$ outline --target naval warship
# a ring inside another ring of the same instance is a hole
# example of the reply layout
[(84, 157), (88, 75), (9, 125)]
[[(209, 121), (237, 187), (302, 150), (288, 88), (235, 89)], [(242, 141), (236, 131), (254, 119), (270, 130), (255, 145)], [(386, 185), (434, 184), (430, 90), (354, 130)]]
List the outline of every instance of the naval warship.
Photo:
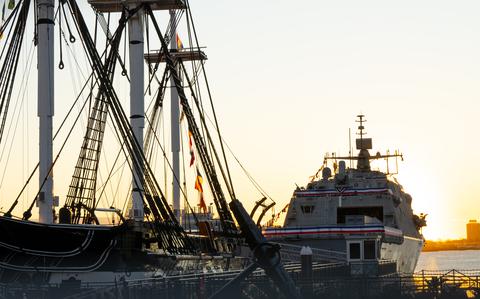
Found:
[[(386, 160), (403, 158), (400, 152), (370, 155), (369, 151), (372, 147), (372, 138), (365, 138), (364, 115), (358, 115), (358, 137), (356, 141), (357, 156), (338, 157), (334, 155), (326, 156), (322, 167), (305, 187), (297, 187), (289, 203), (285, 209), (286, 214), (283, 227), (265, 227), (263, 231), (268, 240), (284, 244), (307, 246), (327, 252), (344, 254), (345, 261), (362, 273), (369, 267), (387, 262), (395, 265), (397, 273), (413, 273), (424, 244), (424, 239), (421, 232), (422, 227), (426, 225), (425, 214), (415, 215), (412, 210), (412, 196), (406, 193), (389, 169), (385, 172), (373, 170), (370, 163), (373, 160)], [(356, 168), (347, 166), (346, 161), (356, 162)], [(333, 172), (329, 166), (333, 163)]]

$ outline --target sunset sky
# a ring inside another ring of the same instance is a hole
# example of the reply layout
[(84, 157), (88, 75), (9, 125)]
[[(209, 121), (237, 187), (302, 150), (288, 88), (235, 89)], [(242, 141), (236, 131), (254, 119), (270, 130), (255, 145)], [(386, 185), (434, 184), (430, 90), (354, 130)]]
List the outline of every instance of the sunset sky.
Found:
[[(200, 42), (209, 58), (206, 67), (224, 138), (245, 167), (276, 202), (278, 211), (288, 202), (296, 185), (304, 186), (321, 165), (326, 152), (348, 153), (348, 129), (356, 130), (356, 114), (366, 114), (368, 136), (373, 138), (374, 152), (399, 149), (404, 155), (397, 178), (412, 197), (414, 212), (428, 214), (424, 235), (428, 239), (465, 238), (465, 223), (470, 219), (480, 219), (480, 141), (478, 136), (480, 103), (480, 1), (458, 1), (434, 0), (416, 1), (353, 0), (296, 2), (283, 0), (239, 1), (190, 0)], [(4, 211), (21, 186), (17, 183), (26, 179), (35, 163), (37, 119), (24, 115), (21, 144), (29, 149), (16, 152), (24, 157), (18, 171), (0, 179), (0, 194)], [(67, 75), (68, 66), (62, 73), (57, 69), (57, 88), (56, 127), (61, 122), (61, 116), (68, 108), (66, 98), (80, 87), (66, 87), (62, 83), (82, 74)], [(232, 159), (234, 182), (238, 196), (249, 209), (261, 196), (250, 184)], [(64, 199), (72, 169), (55, 169), (57, 191)], [(35, 87), (26, 94), (34, 103), (24, 105), (35, 115)], [(122, 97), (128, 96), (128, 90), (121, 86), (118, 93)], [(184, 25), (179, 31), (180, 37), (186, 39), (187, 33)], [(21, 59), (27, 60), (29, 43)], [(86, 1), (81, 0), (83, 7), (87, 8)], [(71, 150), (73, 157), (79, 150)], [(24, 208), (29, 200), (21, 202)]]
[[(476, 1), (344, 1), (305, 1), (298, 5), (291, 1), (214, 1), (192, 2), (202, 43), (206, 45), (209, 56), (208, 68), (225, 135), (237, 154), (264, 187), (281, 206), (288, 202), (295, 185), (304, 185), (321, 164), (325, 152), (348, 153), (348, 128), (355, 128), (354, 117), (360, 113), (366, 114), (368, 135), (373, 138), (374, 150), (401, 149), (406, 159), (400, 166), (399, 181), (413, 197), (413, 211), (427, 213), (428, 227), (423, 230), (427, 239), (465, 237), (465, 225), (468, 219), (480, 219), (480, 174), (479, 150), (480, 74), (480, 3)], [(245, 192), (242, 199), (253, 200)]]

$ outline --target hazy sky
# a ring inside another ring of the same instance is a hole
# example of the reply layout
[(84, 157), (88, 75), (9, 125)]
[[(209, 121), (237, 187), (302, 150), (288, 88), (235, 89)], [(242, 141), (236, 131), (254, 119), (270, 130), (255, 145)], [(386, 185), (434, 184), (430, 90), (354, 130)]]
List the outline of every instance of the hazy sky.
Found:
[[(400, 166), (399, 181), (412, 196), (414, 212), (428, 213), (428, 226), (423, 232), (428, 239), (465, 237), (465, 224), (469, 219), (480, 219), (480, 195), (478, 122), (480, 70), (480, 3), (476, 1), (301, 1), (234, 1), (190, 0), (200, 41), (209, 57), (206, 67), (224, 137), (247, 169), (277, 202), (277, 208), (283, 207), (289, 200), (296, 184), (304, 186), (320, 166), (326, 152), (348, 153), (348, 128), (355, 129), (355, 116), (361, 112), (367, 116), (367, 132), (373, 139), (374, 151), (401, 149), (406, 159)], [(262, 196), (247, 184), (238, 167), (233, 166), (238, 197), (249, 207)], [(24, 130), (30, 132), (21, 142), (34, 150), (37, 146), (30, 136), (36, 134), (36, 119), (25, 120)], [(56, 189), (64, 191), (72, 171), (56, 170)], [(57, 115), (68, 107), (61, 102), (74, 88), (57, 92)], [(120, 87), (119, 96), (126, 97), (129, 91)], [(182, 26), (179, 35), (185, 39), (186, 31)], [(59, 73), (62, 81), (72, 76)], [(27, 96), (34, 98), (35, 91), (31, 90)], [(35, 104), (29, 104), (28, 109), (35, 111)], [(24, 179), (29, 173), (24, 170), (21, 175)], [(25, 163), (31, 165), (35, 162), (31, 159)]]

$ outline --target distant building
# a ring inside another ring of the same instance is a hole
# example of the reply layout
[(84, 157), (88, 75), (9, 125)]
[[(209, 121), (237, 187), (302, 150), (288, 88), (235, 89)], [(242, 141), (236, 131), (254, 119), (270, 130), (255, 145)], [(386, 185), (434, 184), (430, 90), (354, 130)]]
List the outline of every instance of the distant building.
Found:
[(466, 226), (467, 232), (467, 241), (472, 242), (480, 242), (480, 223), (477, 222), (477, 220), (469, 220), (469, 221)]

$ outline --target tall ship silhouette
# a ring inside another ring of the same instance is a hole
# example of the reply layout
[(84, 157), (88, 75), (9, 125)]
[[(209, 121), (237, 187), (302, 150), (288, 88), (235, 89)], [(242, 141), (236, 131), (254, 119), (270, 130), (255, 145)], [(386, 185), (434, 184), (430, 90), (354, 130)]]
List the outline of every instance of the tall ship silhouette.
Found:
[[(297, 187), (289, 203), (285, 208), (285, 223), (280, 227), (268, 226), (264, 228), (264, 235), (270, 240), (288, 246), (310, 246), (313, 251), (317, 250), (319, 258), (327, 260), (348, 262), (351, 267), (352, 274), (376, 274), (381, 263), (393, 263), (397, 273), (413, 273), (424, 243), (421, 228), (426, 225), (425, 214), (415, 215), (412, 210), (412, 198), (390, 172), (388, 159), (404, 159), (398, 151), (393, 153), (369, 155), (372, 148), (372, 139), (365, 137), (365, 115), (358, 115), (358, 137), (356, 141), (357, 156), (348, 155), (344, 157), (333, 155), (326, 156), (322, 167), (305, 187)], [(373, 170), (370, 163), (374, 160), (386, 160), (387, 171)], [(356, 162), (356, 167), (347, 167), (347, 162)], [(333, 169), (328, 166), (333, 165)]]
[[(207, 56), (198, 42), (194, 20), (187, 0), (91, 0), (87, 1), (11, 0), (3, 3), (0, 48), (0, 143), (3, 149), (11, 147), (19, 134), (15, 122), (24, 114), (23, 125), (36, 116), (18, 112), (27, 91), (36, 86), (36, 97), (39, 136), (32, 138), (32, 143), (38, 142), (38, 151), (24, 181), (12, 180), (7, 188), (16, 192), (8, 198), (4, 197), (0, 214), (0, 281), (56, 283), (72, 280), (84, 282), (113, 281), (243, 269), (252, 259), (240, 257), (236, 254), (245, 243), (229, 203), (237, 200), (204, 66)], [(1, 151), (0, 166), (12, 174), (19, 171), (18, 162), (11, 162)], [(69, 165), (70, 177), (68, 188), (57, 188), (66, 172), (63, 164)], [(60, 101), (65, 112), (54, 124), (55, 105)], [(56, 190), (66, 190), (64, 194), (54, 193), (54, 173), (59, 174)], [(29, 80), (28, 71), (37, 66), (35, 80)], [(61, 85), (69, 76), (74, 82), (73, 87)], [(186, 32), (184, 40), (180, 37), (179, 28)], [(11, 156), (23, 152), (15, 148)]]

